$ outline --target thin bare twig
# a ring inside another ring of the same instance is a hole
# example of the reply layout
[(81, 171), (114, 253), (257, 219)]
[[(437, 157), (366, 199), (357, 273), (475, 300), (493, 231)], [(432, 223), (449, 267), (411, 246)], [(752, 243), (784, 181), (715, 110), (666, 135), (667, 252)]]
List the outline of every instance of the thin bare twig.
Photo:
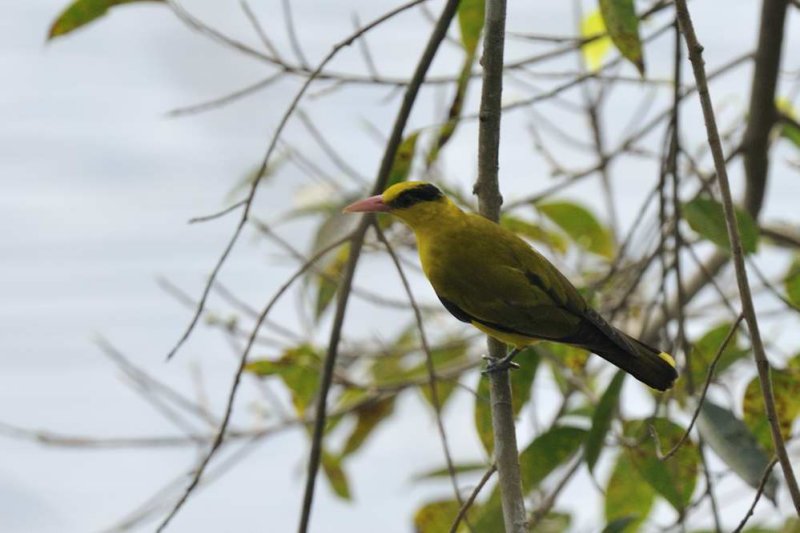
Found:
[(280, 298), (291, 286), (299, 278), (319, 259), (348, 240), (350, 235), (337, 241), (319, 251), (304, 264), (281, 286), (261, 312), (254, 325), (245, 347), (242, 352), (231, 388), (229, 392), (224, 415), (217, 433), (207, 453), (201, 461), (184, 493), (161, 523), (157, 529), (159, 533), (165, 529), (173, 518), (180, 510), (199, 482), (207, 466), (224, 441), (226, 431), (231, 418), (234, 402), (249, 353), (256, 339), (259, 329), (269, 313)]
[(766, 467), (759, 484), (756, 494), (752, 503), (746, 514), (732, 533), (739, 533), (743, 530), (753, 513), (755, 508), (761, 497), (774, 467), (778, 462), (778, 457), (773, 457)]
[(392, 246), (377, 223), (373, 223), (373, 227), (379, 239), (383, 244), (389, 254), (401, 281), (412, 308), (426, 360), (426, 368), (429, 379), (429, 386), (434, 413), (450, 479), (456, 500), (460, 506), (464, 504), (458, 486), (457, 475), (450, 450), (441, 412), (442, 407), (439, 395), (432, 353), (425, 331), (422, 316), (411, 288), (402, 266)]
[[(725, 338), (718, 348), (716, 353), (711, 363), (708, 368), (706, 379), (697, 404), (695, 411), (685, 432), (675, 445), (666, 454), (659, 454), (659, 459), (664, 462), (676, 453), (688, 438), (698, 417), (704, 403), (708, 389), (713, 378), (716, 367), (721, 357), (737, 330), (739, 325), (744, 318), (744, 314), (740, 314), (736, 321), (732, 325)], [(656, 440), (658, 436), (654, 433), (654, 429), (651, 425), (651, 433)], [(691, 368), (686, 371), (691, 373)]]
[[(695, 33), (686, 0), (676, 0), (676, 7), (682, 31), (686, 42), (698, 87), (698, 91), (706, 125), (709, 146), (713, 157), (725, 215), (727, 229), (743, 313), (749, 329), (768, 421), (771, 429), (774, 446), (783, 471), (796, 512), (800, 515), (800, 490), (785, 446), (778, 419), (770, 375), (770, 365), (765, 352), (752, 299), (744, 258), (744, 254), (737, 224), (726, 167), (706, 78), (701, 46)], [(781, 0), (785, 11), (785, 0)]]
[[(350, 45), (364, 33), (369, 31), (400, 13), (426, 0), (412, 0), (382, 15), (357, 32), (352, 34), (332, 47), (331, 51), (318, 65), (312, 74), (306, 80), (286, 110), (276, 130), (273, 135), (245, 200), (244, 210), (235, 230), (224, 250), (211, 272), (198, 303), (195, 313), (183, 334), (167, 356), (169, 361), (189, 337), (203, 312), (209, 294), (219, 272), (240, 236), (249, 216), (252, 205), (259, 185), (277, 145), (282, 132), (303, 96), (322, 69), (344, 48)], [(173, 8), (182, 10), (174, 0), (170, 0), (170, 4)]]
[(481, 479), (473, 490), (468, 498), (462, 505), (451, 526), (449, 533), (456, 533), (461, 520), (465, 518), (466, 514), (476, 498), (485, 485), (496, 471), (497, 470), (496, 465), (492, 464), (490, 468), (485, 472)]
[[(369, 216), (364, 216), (359, 224), (350, 242), (350, 252), (338, 293), (338, 299), (323, 369), (318, 390), (315, 422), (310, 453), (299, 528), (299, 533), (305, 533), (308, 528), (317, 474), (321, 460), (322, 442), (326, 419), (327, 397), (332, 381), (345, 314), (354, 275), (363, 244), (364, 237), (370, 223)], [(437, 51), (457, 10), (459, 0), (449, 0), (445, 5), (419, 61), (406, 91), (385, 149), (381, 164), (373, 189), (374, 194), (381, 192), (386, 185), (410, 114), (420, 88)], [(421, 0), (407, 4), (408, 8), (421, 2)]]

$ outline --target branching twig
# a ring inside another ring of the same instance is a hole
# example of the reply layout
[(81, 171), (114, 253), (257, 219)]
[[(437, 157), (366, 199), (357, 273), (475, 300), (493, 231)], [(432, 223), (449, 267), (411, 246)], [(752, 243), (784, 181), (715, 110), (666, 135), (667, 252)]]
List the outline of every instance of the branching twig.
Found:
[[(426, 0), (412, 0), (379, 17), (361, 29), (335, 45), (310, 76), (306, 80), (286, 110), (271, 140), (246, 197), (242, 215), (233, 234), (209, 276), (197, 306), (195, 313), (183, 334), (167, 356), (167, 360), (171, 358), (187, 340), (201, 316), (209, 294), (219, 272), (240, 236), (249, 216), (258, 187), (277, 145), (282, 132), (298, 105), (300, 101), (316, 77), (340, 50), (350, 45), (364, 33), (372, 29), (402, 12)], [(171, 0), (170, 5), (175, 9), (183, 10), (175, 2)]]
[[(685, 0), (676, 0), (676, 6), (682, 31), (686, 42), (698, 87), (698, 91), (706, 125), (709, 145), (713, 157), (724, 210), (729, 240), (743, 312), (749, 330), (767, 416), (770, 426), (776, 454), (780, 462), (796, 511), (800, 516), (800, 492), (790, 459), (785, 446), (776, 409), (770, 374), (770, 365), (766, 356), (757, 321), (744, 261), (744, 254), (736, 220), (728, 176), (706, 78), (701, 46), (697, 38)], [(786, 4), (784, 0), (782, 2), (784, 10)]]
[(225, 413), (217, 433), (208, 452), (201, 461), (184, 493), (176, 503), (170, 512), (161, 523), (156, 531), (162, 532), (172, 519), (176, 515), (198, 484), (207, 466), (224, 441), (225, 435), (232, 413), (233, 405), (250, 350), (254, 343), (260, 328), (269, 313), (278, 300), (289, 288), (298, 279), (318, 260), (326, 254), (348, 240), (350, 236), (341, 239), (322, 249), (304, 264), (282, 285), (262, 311), (254, 325), (245, 347), (242, 352), (226, 404)]
[(467, 512), (482, 489), (497, 469), (494, 463), (484, 474), (468, 498), (461, 507), (451, 526), (449, 533), (456, 533), (456, 532), (461, 521), (465, 517)]
[[(685, 432), (675, 445), (666, 454), (659, 454), (659, 459), (663, 461), (668, 459), (675, 454), (688, 438), (702, 408), (708, 389), (713, 378), (716, 367), (721, 357), (737, 330), (739, 325), (745, 316), (741, 313), (732, 326), (718, 348), (714, 357), (708, 368), (706, 379), (697, 404), (695, 411)], [(655, 434), (653, 426), (650, 427), (653, 437), (657, 440), (657, 434)], [(691, 367), (686, 371), (691, 374)]]
[(753, 501), (748, 511), (736, 528), (732, 533), (739, 533), (743, 530), (751, 516), (753, 515), (754, 510), (762, 495), (768, 481), (769, 481), (771, 473), (774, 467), (778, 462), (777, 457), (773, 457), (766, 467), (763, 474)]
[(412, 290), (401, 264), (394, 250), (377, 223), (372, 224), (379, 239), (385, 245), (399, 276), (414, 313), (416, 323), (426, 360), (426, 367), (429, 379), (429, 386), (434, 413), (450, 479), (456, 500), (460, 505), (464, 505), (458, 486), (457, 475), (450, 451), (441, 412), (442, 408), (438, 390), (435, 368), (430, 346), (428, 342), (424, 327), (422, 316), (413, 294)]
[[(351, 240), (350, 252), (338, 293), (338, 299), (323, 369), (317, 395), (316, 415), (299, 528), (300, 533), (305, 533), (308, 527), (313, 499), (317, 473), (319, 468), (322, 449), (322, 441), (326, 418), (327, 394), (331, 385), (345, 313), (355, 270), (361, 251), (365, 234), (370, 223), (369, 216), (363, 217)], [(437, 51), (457, 10), (459, 0), (448, 0), (433, 31), (418, 63), (399, 110), (382, 159), (381, 164), (373, 189), (374, 194), (381, 192), (386, 185), (399, 147), (401, 143), (404, 129), (422, 83)], [(406, 6), (416, 5), (420, 0)]]

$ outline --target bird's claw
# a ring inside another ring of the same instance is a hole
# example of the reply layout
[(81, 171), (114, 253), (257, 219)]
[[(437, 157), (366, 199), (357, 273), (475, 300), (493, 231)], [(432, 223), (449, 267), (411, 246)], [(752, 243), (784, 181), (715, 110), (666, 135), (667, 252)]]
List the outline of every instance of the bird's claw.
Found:
[(487, 361), (487, 367), (481, 372), (483, 375), (487, 375), (501, 371), (513, 369), (519, 369), (520, 365), (507, 358), (499, 359), (493, 358), (485, 355), (481, 357)]

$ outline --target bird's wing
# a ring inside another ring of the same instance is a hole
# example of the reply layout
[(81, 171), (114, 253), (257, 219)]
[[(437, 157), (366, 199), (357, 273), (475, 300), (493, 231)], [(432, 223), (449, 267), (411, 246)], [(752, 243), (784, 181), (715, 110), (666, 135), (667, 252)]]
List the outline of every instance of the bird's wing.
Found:
[(567, 342), (577, 331), (581, 322), (585, 305), (578, 294), (577, 301), (569, 298), (574, 289), (570, 284), (569, 291), (560, 286), (561, 279), (549, 280), (551, 272), (537, 272), (522, 270), (516, 266), (501, 265), (488, 265), (479, 276), (474, 275), (474, 270), (452, 278), (442, 287), (435, 287), (438, 296), (447, 309), (460, 320), (479, 323), (497, 330), (532, 338)]

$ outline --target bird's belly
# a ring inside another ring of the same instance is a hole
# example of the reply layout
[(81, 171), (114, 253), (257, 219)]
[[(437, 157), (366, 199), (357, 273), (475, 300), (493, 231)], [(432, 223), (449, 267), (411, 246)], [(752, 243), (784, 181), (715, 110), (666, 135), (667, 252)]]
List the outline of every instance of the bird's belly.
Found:
[(471, 325), (494, 338), (504, 343), (515, 347), (520, 348), (536, 343), (538, 339), (508, 332), (500, 331), (475, 321), (471, 321)]

